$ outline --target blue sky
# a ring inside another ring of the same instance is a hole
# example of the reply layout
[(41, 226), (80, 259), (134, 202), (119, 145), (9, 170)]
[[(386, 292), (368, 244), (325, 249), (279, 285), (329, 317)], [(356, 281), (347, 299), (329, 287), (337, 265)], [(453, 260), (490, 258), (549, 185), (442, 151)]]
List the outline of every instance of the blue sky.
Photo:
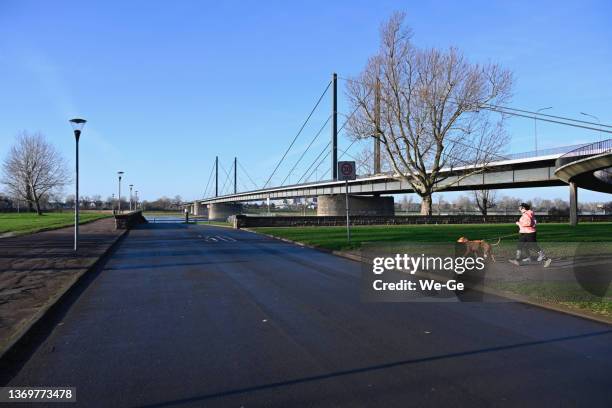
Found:
[[(549, 113), (577, 117), (581, 111), (596, 115), (605, 123), (612, 123), (612, 46), (612, 4), (607, 1), (544, 2), (448, 1), (347, 1), (325, 2), (236, 1), (218, 2), (190, 1), (163, 2), (141, 1), (57, 2), (0, 0), (0, 158), (4, 158), (18, 131), (42, 131), (72, 163), (75, 145), (67, 119), (79, 115), (89, 120), (81, 140), (81, 194), (108, 196), (116, 191), (116, 170), (124, 170), (126, 183), (134, 183), (144, 199), (180, 194), (185, 200), (202, 196), (216, 154), (228, 171), (235, 155), (257, 183), (265, 181), (334, 71), (344, 76), (356, 75), (378, 47), (378, 26), (395, 10), (405, 11), (417, 45), (427, 47), (459, 47), (474, 62), (496, 61), (515, 72), (516, 84), (511, 106), (531, 110), (553, 105)], [(542, 123), (538, 124), (539, 148), (573, 144), (598, 139), (594, 132)], [(327, 97), (278, 173), (285, 174), (329, 113), (330, 101)], [(533, 150), (533, 120), (511, 119), (508, 128), (513, 140), (507, 151)], [(565, 187), (533, 190), (509, 190), (503, 194), (568, 198)], [(294, 176), (300, 175), (328, 141), (329, 133), (326, 129)], [(604, 200), (610, 196), (583, 191), (581, 200)], [(241, 188), (252, 185), (245, 177), (241, 177)], [(348, 109), (342, 98), (338, 108), (345, 113)], [(342, 136), (340, 149), (350, 142)]]

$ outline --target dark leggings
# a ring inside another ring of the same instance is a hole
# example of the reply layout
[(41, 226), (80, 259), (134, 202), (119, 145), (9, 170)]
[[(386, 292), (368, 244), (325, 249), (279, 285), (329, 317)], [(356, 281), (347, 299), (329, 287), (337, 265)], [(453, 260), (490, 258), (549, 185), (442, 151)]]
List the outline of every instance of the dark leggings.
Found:
[[(532, 233), (520, 233), (518, 242), (517, 246), (517, 250), (521, 251), (521, 254), (525, 254), (526, 256), (530, 256), (529, 250), (530, 251), (540, 252), (541, 250), (536, 241), (536, 232)], [(525, 253), (526, 250), (526, 255)]]

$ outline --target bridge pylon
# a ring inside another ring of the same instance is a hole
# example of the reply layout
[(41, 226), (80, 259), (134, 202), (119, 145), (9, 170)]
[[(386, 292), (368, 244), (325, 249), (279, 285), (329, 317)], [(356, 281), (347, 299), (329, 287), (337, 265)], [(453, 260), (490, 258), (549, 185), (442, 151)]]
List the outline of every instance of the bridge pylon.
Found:
[(332, 176), (333, 180), (338, 180), (337, 166), (338, 158), (337, 154), (338, 146), (338, 135), (337, 118), (338, 114), (337, 101), (337, 74), (333, 72), (332, 79), (332, 144), (331, 142), (332, 148)]

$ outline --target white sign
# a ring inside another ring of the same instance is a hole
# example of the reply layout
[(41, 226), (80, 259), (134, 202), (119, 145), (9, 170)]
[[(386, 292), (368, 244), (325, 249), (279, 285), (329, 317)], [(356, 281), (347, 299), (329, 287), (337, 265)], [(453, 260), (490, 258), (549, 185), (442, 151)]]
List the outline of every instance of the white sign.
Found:
[(338, 180), (356, 180), (356, 168), (355, 161), (338, 161)]

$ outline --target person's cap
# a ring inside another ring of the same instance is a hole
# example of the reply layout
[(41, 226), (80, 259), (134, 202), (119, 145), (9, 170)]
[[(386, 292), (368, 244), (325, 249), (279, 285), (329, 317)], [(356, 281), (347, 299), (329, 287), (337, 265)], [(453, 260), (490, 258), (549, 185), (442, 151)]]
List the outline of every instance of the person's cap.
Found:
[(531, 209), (530, 208), (530, 205), (527, 203), (522, 203), (518, 206), (523, 208), (527, 210)]

